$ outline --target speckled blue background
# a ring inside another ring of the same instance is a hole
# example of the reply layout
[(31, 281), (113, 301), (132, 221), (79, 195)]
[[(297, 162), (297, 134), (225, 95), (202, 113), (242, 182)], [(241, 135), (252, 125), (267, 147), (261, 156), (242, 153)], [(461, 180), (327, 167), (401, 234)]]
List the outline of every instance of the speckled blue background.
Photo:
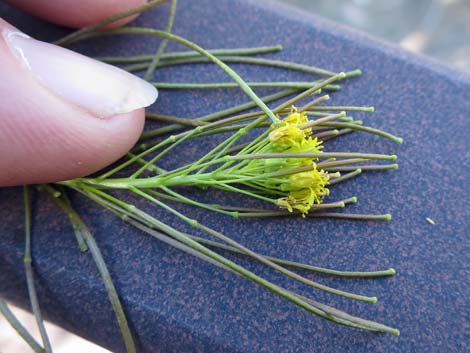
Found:
[[(193, 209), (185, 209), (190, 215), (227, 234), (258, 251), (327, 267), (362, 270), (395, 267), (399, 273), (393, 278), (370, 280), (342, 280), (311, 274), (306, 276), (338, 288), (379, 297), (377, 305), (357, 303), (327, 295), (288, 281), (241, 257), (232, 258), (273, 280), (357, 315), (378, 320), (401, 329), (401, 337), (373, 334), (338, 326), (312, 316), (259, 287), (163, 244), (128, 226), (78, 195), (72, 195), (73, 201), (97, 239), (121, 297), (141, 352), (464, 352), (470, 349), (470, 273), (469, 256), (470, 182), (469, 149), (470, 78), (426, 59), (417, 57), (315, 17), (302, 14), (270, 2), (248, 1), (181, 1), (176, 18), (175, 32), (209, 48), (282, 44), (286, 49), (273, 57), (315, 65), (336, 71), (362, 68), (364, 73), (361, 78), (348, 81), (332, 98), (333, 103), (376, 105), (376, 114), (361, 116), (367, 124), (383, 128), (404, 138), (406, 142), (400, 146), (373, 136), (356, 134), (327, 145), (329, 149), (399, 154), (399, 171), (366, 174), (333, 189), (332, 200), (357, 195), (360, 202), (351, 209), (356, 212), (393, 213), (393, 221), (389, 223), (312, 219), (233, 220)], [(69, 222), (45, 196), (38, 196), (34, 203), (33, 256), (40, 302), (47, 319), (115, 351), (122, 352), (123, 348), (112, 311), (90, 255), (79, 254)], [(0, 294), (21, 306), (27, 307), (27, 295), (21, 259), (23, 248), (22, 202), (20, 189), (9, 188), (0, 190)], [(193, 117), (246, 101), (242, 93), (206, 91), (162, 92), (155, 111), (187, 117)], [(118, 38), (108, 38), (75, 47), (90, 55), (129, 51), (133, 53), (154, 52), (159, 40)], [(202, 82), (227, 80), (225, 74), (208, 64), (157, 71), (157, 80)], [(53, 40), (66, 31), (27, 17), (0, 3), (0, 16), (40, 39)], [(233, 65), (248, 80), (311, 80), (313, 76), (277, 70)], [(142, 16), (136, 21), (140, 25), (163, 27), (169, 12), (166, 6)], [(200, 139), (173, 158), (182, 161), (207, 145)], [(175, 219), (155, 208), (153, 213), (168, 223)], [(424, 217), (435, 219), (435, 226), (428, 224)], [(211, 198), (224, 199), (223, 195), (211, 194)], [(170, 43), (169, 50), (182, 48)]]

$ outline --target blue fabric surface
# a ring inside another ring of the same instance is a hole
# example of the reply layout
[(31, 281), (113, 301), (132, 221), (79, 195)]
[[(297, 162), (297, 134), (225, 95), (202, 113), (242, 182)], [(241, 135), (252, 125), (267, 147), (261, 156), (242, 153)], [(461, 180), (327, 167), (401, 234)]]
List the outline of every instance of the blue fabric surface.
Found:
[[(470, 340), (470, 262), (469, 221), (470, 217), (469, 148), (470, 79), (465, 75), (375, 41), (315, 17), (309, 17), (271, 3), (223, 0), (215, 2), (181, 0), (175, 23), (175, 32), (207, 48), (236, 47), (282, 44), (285, 50), (273, 56), (337, 71), (361, 68), (364, 76), (346, 82), (340, 91), (331, 95), (333, 104), (375, 105), (375, 114), (358, 114), (366, 124), (382, 128), (404, 138), (402, 146), (377, 137), (358, 133), (328, 144), (326, 149), (399, 154), (399, 171), (365, 174), (333, 189), (331, 195), (334, 200), (356, 195), (360, 201), (350, 209), (355, 212), (392, 213), (394, 219), (389, 223), (315, 219), (232, 219), (190, 208), (182, 208), (190, 215), (260, 252), (326, 267), (355, 270), (396, 268), (397, 276), (385, 279), (342, 280), (313, 274), (307, 276), (337, 288), (379, 297), (376, 305), (354, 302), (322, 293), (291, 282), (241, 257), (227, 255), (257, 272), (282, 284), (356, 315), (377, 320), (401, 329), (401, 337), (369, 333), (338, 326), (307, 313), (249, 282), (167, 246), (132, 228), (78, 195), (72, 194), (72, 201), (96, 237), (121, 297), (141, 352), (359, 352), (372, 351), (395, 352), (463, 352), (469, 350)], [(117, 352), (124, 350), (111, 308), (90, 255), (80, 254), (69, 222), (45, 196), (39, 194), (34, 203), (33, 257), (40, 302), (46, 318)], [(21, 190), (17, 188), (0, 189), (0, 294), (24, 307), (29, 306), (22, 264), (23, 240), (23, 215)], [(246, 96), (236, 91), (162, 91), (154, 111), (186, 117), (194, 117), (247, 101)], [(76, 49), (90, 55), (116, 53), (153, 53), (159, 41), (154, 38), (133, 40), (121, 37), (101, 39), (77, 45)], [(157, 71), (158, 81), (203, 82), (228, 80), (225, 74), (213, 66), (195, 65)], [(0, 16), (40, 39), (52, 40), (67, 32), (20, 14), (6, 5), (0, 5)], [(311, 80), (314, 76), (273, 69), (233, 65), (247, 80)], [(168, 14), (167, 6), (139, 17), (137, 25), (163, 27)], [(189, 160), (196, 150), (209, 148), (210, 142), (196, 140), (166, 163)], [(157, 209), (146, 208), (165, 222), (176, 222), (175, 218)], [(230, 201), (231, 196), (215, 193), (207, 197)], [(182, 50), (179, 46), (170, 43), (167, 50)], [(435, 219), (434, 227), (425, 221), (426, 216)], [(271, 92), (258, 90), (261, 95)]]

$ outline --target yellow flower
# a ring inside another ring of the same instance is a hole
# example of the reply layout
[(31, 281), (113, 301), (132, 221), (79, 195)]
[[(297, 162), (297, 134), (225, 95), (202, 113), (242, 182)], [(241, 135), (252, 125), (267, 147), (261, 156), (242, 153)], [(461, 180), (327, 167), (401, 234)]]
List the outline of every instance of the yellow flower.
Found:
[(291, 212), (296, 209), (305, 215), (315, 203), (320, 204), (324, 196), (329, 194), (329, 190), (327, 188), (329, 177), (327, 173), (322, 170), (318, 170), (312, 161), (313, 165), (313, 169), (309, 171), (297, 173), (291, 176), (290, 177), (287, 183), (283, 183), (280, 187), (282, 191), (289, 191), (288, 196), (278, 199), (277, 202), (278, 206), (285, 208)]
[(318, 171), (314, 163), (314, 169), (310, 171), (298, 173), (290, 177), (291, 181), (292, 189), (300, 189), (309, 187), (312, 188), (312, 187), (316, 189), (318, 194), (322, 194), (324, 188), (328, 183), (328, 174), (322, 170)]
[[(280, 195), (276, 201), (277, 205), (292, 212), (296, 210), (305, 215), (315, 203), (320, 204), (324, 196), (329, 194), (328, 186), (329, 174), (322, 170), (318, 170), (315, 161), (320, 158), (310, 156), (290, 158), (285, 156), (277, 158), (255, 159), (248, 162), (239, 172), (245, 172), (250, 176), (261, 171), (268, 174), (282, 171), (304, 170), (293, 174), (275, 175), (264, 178), (259, 178), (251, 185), (265, 192), (270, 192)], [(272, 126), (267, 141), (265, 139), (260, 145), (260, 153), (285, 153), (289, 154), (304, 153), (320, 153), (323, 147), (318, 139), (310, 137), (311, 129), (303, 129), (299, 127), (309, 122), (306, 114), (298, 111), (293, 107), (291, 113), (277, 126)]]
[(315, 192), (312, 188), (307, 188), (299, 190), (293, 191), (287, 196), (283, 198), (279, 198), (277, 201), (278, 206), (285, 208), (291, 213), (295, 209), (301, 212), (303, 217), (308, 213), (312, 206), (316, 203), (320, 203), (321, 199)]
[(278, 199), (277, 202), (278, 206), (285, 208), (290, 212), (293, 212), (294, 209), (299, 211), (302, 213), (302, 217), (306, 215), (314, 203), (313, 198), (313, 192), (309, 189), (304, 189), (296, 192), (295, 194), (291, 193), (286, 197)]
[(293, 106), (291, 110), (291, 112), (283, 121), (287, 122), (288, 123), (297, 125), (301, 125), (305, 124), (309, 122), (308, 118), (304, 111), (299, 113), (295, 107)]
[(303, 112), (298, 113), (296, 107), (292, 107), (291, 113), (286, 118), (282, 120), (279, 126), (272, 126), (273, 130), (269, 133), (269, 140), (277, 147), (302, 149), (305, 153), (307, 148), (319, 145), (316, 138), (312, 140), (309, 136), (311, 133), (311, 128), (301, 129), (299, 127), (309, 122), (307, 115)]
[(281, 147), (285, 147), (296, 146), (300, 145), (305, 138), (305, 134), (303, 130), (299, 129), (296, 125), (288, 123), (284, 123), (269, 133), (269, 140), (276, 145)]
[(323, 149), (322, 142), (315, 137), (315, 138), (310, 137), (306, 137), (298, 144), (294, 146), (294, 145), (291, 146), (286, 150), (283, 152), (296, 153), (306, 152), (309, 153), (319, 153)]

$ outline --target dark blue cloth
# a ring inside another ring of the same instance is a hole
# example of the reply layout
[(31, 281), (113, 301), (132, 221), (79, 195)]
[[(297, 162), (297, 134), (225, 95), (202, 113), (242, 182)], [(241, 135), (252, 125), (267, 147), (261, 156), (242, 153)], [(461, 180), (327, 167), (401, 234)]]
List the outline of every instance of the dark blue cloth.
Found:
[[(188, 214), (260, 252), (327, 267), (355, 270), (397, 269), (396, 277), (376, 280), (343, 280), (312, 274), (306, 276), (337, 288), (379, 297), (376, 305), (355, 302), (325, 294), (289, 281), (239, 256), (226, 255), (270, 279), (356, 315), (386, 323), (401, 330), (401, 337), (369, 333), (339, 326), (320, 319), (284, 301), (260, 287), (163, 244), (136, 230), (82, 197), (71, 193), (73, 203), (95, 235), (121, 297), (141, 352), (467, 352), (470, 343), (469, 224), (470, 215), (469, 146), (470, 80), (468, 76), (313, 16), (305, 15), (272, 2), (220, 0), (179, 1), (174, 31), (207, 48), (236, 47), (282, 44), (285, 50), (272, 56), (337, 71), (361, 68), (365, 74), (345, 83), (340, 91), (332, 94), (332, 104), (375, 105), (375, 114), (357, 114), (366, 124), (382, 128), (404, 138), (403, 146), (374, 136), (357, 133), (326, 145), (326, 149), (399, 154), (399, 171), (368, 173), (332, 189), (330, 200), (356, 195), (360, 201), (349, 209), (353, 212), (392, 213), (394, 219), (389, 223), (317, 219), (233, 219), (199, 210), (183, 207)], [(110, 305), (90, 254), (80, 254), (68, 220), (47, 197), (40, 195), (34, 201), (33, 247), (34, 266), (41, 307), (48, 319), (117, 352), (124, 349)], [(22, 263), (24, 242), (21, 189), (8, 188), (0, 190), (0, 294), (23, 307), (29, 307)], [(233, 91), (162, 91), (154, 111), (184, 117), (194, 117), (247, 101), (243, 93)], [(89, 55), (154, 53), (159, 39), (119, 37), (96, 40), (73, 47)], [(155, 74), (158, 81), (187, 82), (216, 82), (230, 79), (215, 66), (195, 65), (160, 70)], [(67, 31), (30, 18), (2, 4), (0, 15), (31, 35), (47, 40), (57, 39)], [(247, 80), (312, 80), (314, 76), (258, 67), (233, 65)], [(137, 21), (138, 25), (164, 28), (169, 6), (142, 15)], [(209, 147), (209, 141), (198, 139), (191, 142), (167, 163), (190, 161), (197, 151)], [(168, 223), (181, 224), (175, 218), (154, 207), (147, 207), (148, 211)], [(212, 192), (205, 198), (229, 201), (233, 197)], [(167, 50), (183, 49), (171, 42)], [(426, 216), (436, 221), (434, 226), (425, 221)], [(136, 198), (131, 198), (138, 206), (143, 204)], [(258, 90), (261, 95), (271, 92)]]

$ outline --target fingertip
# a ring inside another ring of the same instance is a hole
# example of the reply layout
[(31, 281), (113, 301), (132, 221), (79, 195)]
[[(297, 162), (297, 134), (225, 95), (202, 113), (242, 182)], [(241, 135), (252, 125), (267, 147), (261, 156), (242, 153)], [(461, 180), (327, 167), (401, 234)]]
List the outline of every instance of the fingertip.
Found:
[(145, 109), (141, 108), (128, 113), (121, 114), (110, 117), (104, 120), (99, 118), (94, 128), (91, 128), (86, 131), (86, 136), (82, 136), (87, 142), (83, 141), (82, 146), (87, 143), (91, 146), (88, 148), (78, 149), (69, 156), (68, 167), (65, 171), (65, 175), (58, 177), (53, 170), (52, 174), (47, 173), (46, 178), (50, 181), (66, 180), (86, 176), (95, 173), (120, 159), (123, 156), (133, 147), (140, 137), (144, 127), (145, 119)]
[(83, 176), (96, 172), (120, 158), (135, 144), (142, 132), (145, 120), (145, 108), (154, 102), (158, 95), (156, 89), (144, 81), (123, 71), (58, 47), (36, 41), (5, 23), (0, 22), (0, 96), (8, 104), (0, 104), (0, 150), (9, 152), (0, 154), (0, 186), (6, 186), (60, 181)]
[(132, 148), (140, 136), (143, 129), (145, 118), (144, 108), (111, 117), (105, 120), (87, 116), (83, 117), (78, 116), (67, 122), (61, 122), (52, 118), (41, 125), (36, 121), (32, 121), (29, 126), (20, 126), (21, 131), (18, 139), (21, 144), (13, 147), (14, 158), (0, 158), (0, 164), (2, 168), (0, 172), (0, 186), (46, 183), (68, 180), (89, 175), (100, 170), (116, 161)]
[[(83, 0), (79, 1), (71, 0), (37, 0), (33, 1), (27, 0), (6, 0), (20, 9), (40, 18), (59, 25), (75, 28), (80, 28), (88, 26), (97, 22), (114, 14), (126, 11), (143, 4), (147, 0), (104, 0), (100, 1), (92, 0)], [(104, 27), (111, 28), (121, 26), (131, 22), (137, 15), (133, 15)]]

